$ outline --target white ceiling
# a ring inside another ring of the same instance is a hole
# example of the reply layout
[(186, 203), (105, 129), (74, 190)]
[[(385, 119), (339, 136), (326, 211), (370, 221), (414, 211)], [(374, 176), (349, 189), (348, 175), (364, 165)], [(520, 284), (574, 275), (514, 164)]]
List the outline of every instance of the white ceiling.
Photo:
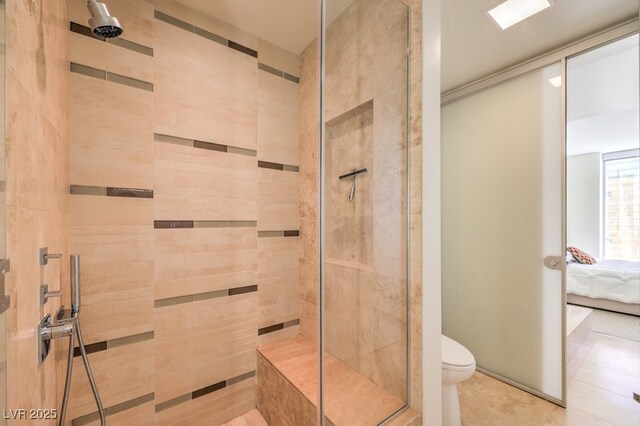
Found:
[[(555, 0), (553, 6), (502, 32), (484, 13), (504, 0), (442, 0), (442, 91), (445, 92), (583, 37), (638, 15), (640, 0)], [(224, 21), (296, 54), (301, 53), (317, 36), (317, 0), (177, 0), (178, 2)], [(327, 23), (333, 22), (354, 0), (327, 0)]]
[(640, 117), (639, 100), (640, 94), (639, 54), (639, 37), (636, 35), (600, 48), (569, 60), (567, 66), (567, 155), (575, 155), (596, 152), (612, 152), (638, 148), (640, 143)]
[[(240, 29), (274, 44), (294, 54), (300, 54), (318, 35), (317, 0), (178, 0), (178, 2), (185, 5), (226, 22)], [(331, 22), (343, 12), (354, 0), (329, 0), (327, 6), (327, 23)]]
[(496, 25), (485, 16), (486, 11), (504, 0), (443, 0), (442, 33), (442, 91), (445, 92), (536, 56), (632, 17), (637, 17), (639, 12), (639, 0), (556, 0), (553, 6), (504, 31), (500, 31)]

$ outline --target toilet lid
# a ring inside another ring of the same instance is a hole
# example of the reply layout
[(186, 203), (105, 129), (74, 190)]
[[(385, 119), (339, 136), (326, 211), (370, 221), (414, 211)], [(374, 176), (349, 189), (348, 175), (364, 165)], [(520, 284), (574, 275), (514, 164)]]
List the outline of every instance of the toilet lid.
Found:
[(475, 359), (471, 352), (462, 345), (446, 336), (442, 335), (442, 363), (448, 365), (462, 367), (472, 366), (475, 362)]

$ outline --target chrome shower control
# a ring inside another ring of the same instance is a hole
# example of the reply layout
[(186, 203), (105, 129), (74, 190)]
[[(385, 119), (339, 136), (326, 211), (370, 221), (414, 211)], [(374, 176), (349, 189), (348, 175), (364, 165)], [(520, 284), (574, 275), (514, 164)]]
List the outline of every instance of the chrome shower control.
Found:
[(46, 304), (49, 298), (54, 297), (60, 297), (62, 294), (62, 290), (54, 291), (48, 291), (48, 286), (49, 285), (45, 284), (40, 287), (40, 301), (41, 305), (42, 305)]
[(42, 247), (44, 248), (40, 248), (39, 254), (40, 264), (42, 266), (47, 265), (49, 259), (58, 259), (62, 257), (62, 253), (49, 254), (48, 251), (48, 247)]
[(38, 348), (38, 365), (42, 364), (48, 355), (50, 348), (52, 339), (54, 339), (71, 336), (74, 330), (74, 325), (73, 321), (68, 321), (57, 323), (53, 323), (52, 319), (50, 314), (47, 314), (37, 326)]

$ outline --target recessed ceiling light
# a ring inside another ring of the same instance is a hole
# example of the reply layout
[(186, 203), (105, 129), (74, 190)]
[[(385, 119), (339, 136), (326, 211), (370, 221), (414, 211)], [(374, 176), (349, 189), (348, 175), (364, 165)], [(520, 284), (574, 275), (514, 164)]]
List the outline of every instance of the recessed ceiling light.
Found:
[(553, 86), (557, 88), (561, 86), (562, 84), (562, 78), (559, 74), (558, 76), (551, 78), (548, 80)]
[(521, 21), (551, 6), (552, 4), (552, 0), (507, 0), (486, 12), (493, 21), (503, 30), (504, 30)]

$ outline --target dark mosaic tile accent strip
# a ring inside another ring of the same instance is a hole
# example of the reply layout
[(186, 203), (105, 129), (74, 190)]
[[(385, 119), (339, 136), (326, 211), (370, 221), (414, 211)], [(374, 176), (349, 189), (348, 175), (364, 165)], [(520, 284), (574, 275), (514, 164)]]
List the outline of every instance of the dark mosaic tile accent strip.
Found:
[(258, 63), (258, 69), (272, 74), (279, 77), (284, 78), (284, 72), (270, 66), (263, 63)]
[(159, 20), (182, 29), (188, 31), (205, 38), (235, 50), (258, 59), (258, 52), (250, 48), (218, 35), (171, 16), (163, 13), (155, 9), (154, 13), (154, 17)]
[(258, 160), (258, 167), (260, 168), (264, 168), (283, 171), (299, 172), (299, 167), (290, 165), (283, 164), (264, 161)]
[(154, 221), (154, 229), (189, 229), (194, 227), (193, 221)]
[(103, 80), (109, 81), (115, 83), (129, 86), (135, 88), (153, 92), (153, 83), (140, 80), (114, 73), (109, 72), (95, 68), (71, 62), (70, 65), (70, 71), (76, 73)]
[(133, 42), (127, 40), (120, 37), (107, 39), (95, 35), (89, 27), (74, 22), (70, 22), (70, 31), (81, 35), (112, 44), (149, 56), (153, 57), (153, 49), (149, 47)]
[(160, 220), (158, 221), (154, 221), (154, 229), (181, 229), (204, 228), (244, 228), (257, 227), (257, 221), (244, 221), (228, 220), (208, 221), (202, 220), (164, 221)]
[(299, 319), (295, 319), (293, 320), (292, 320), (281, 323), (276, 324), (258, 329), (258, 336), (259, 336), (277, 331), (283, 330), (283, 329), (294, 326), (299, 324)]
[(167, 143), (190, 147), (228, 153), (237, 154), (255, 157), (257, 156), (257, 151), (253, 150), (215, 143), (183, 138), (179, 137), (161, 134), (154, 134), (154, 140), (157, 142)]
[[(150, 393), (110, 407), (105, 407), (105, 414), (107, 417), (136, 407), (155, 400), (155, 393)], [(79, 426), (91, 423), (99, 420), (99, 414), (97, 411), (92, 413), (82, 416), (72, 420), (72, 426)]]
[[(118, 347), (154, 339), (154, 331), (127, 336), (106, 341), (98, 342), (85, 346), (85, 349), (88, 354), (99, 352)], [(74, 357), (82, 356), (79, 347), (74, 347)]]
[[(94, 344), (85, 345), (85, 349), (87, 354), (89, 354), (103, 351), (107, 350), (107, 341), (100, 341), (102, 342), (92, 343)], [(81, 356), (81, 352), (79, 347), (75, 347), (74, 350), (74, 357), (76, 357)]]
[(229, 40), (228, 43), (228, 47), (235, 50), (253, 57), (258, 59), (258, 52), (255, 50), (249, 48), (233, 41)]
[(283, 78), (294, 83), (299, 84), (299, 77), (293, 75), (280, 70), (263, 63), (258, 62), (258, 69), (266, 72), (281, 78)]
[(106, 39), (102, 37), (96, 36), (91, 29), (92, 28), (70, 21), (70, 31), (84, 36), (96, 39), (101, 41), (105, 41)]
[(154, 305), (155, 308), (160, 308), (182, 304), (189, 303), (217, 298), (225, 297), (255, 292), (256, 292), (258, 288), (257, 284), (248, 286), (226, 289), (180, 296), (155, 300)]
[(114, 197), (142, 198), (151, 199), (153, 198), (153, 190), (140, 189), (132, 188), (123, 188), (107, 187), (107, 196)]
[(121, 75), (109, 72), (106, 72), (106, 80), (112, 82), (144, 90), (148, 91), (153, 92), (153, 83), (151, 83), (144, 81)]
[(299, 77), (289, 74), (285, 72), (284, 74), (284, 78), (287, 80), (288, 80), (297, 84), (299, 84), (300, 80)]
[(204, 149), (222, 152), (227, 152), (228, 150), (226, 145), (224, 145), (213, 143), (194, 140), (194, 145), (193, 143), (194, 148)]
[(259, 160), (258, 163), (258, 167), (261, 168), (266, 168), (276, 170), (283, 170), (283, 164), (273, 163)]
[(116, 38), (112, 38), (106, 39), (107, 43), (111, 44), (131, 50), (135, 52), (143, 54), (152, 57), (154, 56), (154, 52), (153, 48), (148, 47), (122, 38), (120, 36)]
[(195, 399), (202, 396), (209, 394), (226, 387), (226, 381), (222, 381), (197, 390), (192, 392), (192, 399)]
[(106, 80), (106, 71), (75, 63), (71, 62), (70, 65), (70, 71), (99, 79)]
[(258, 238), (281, 237), (298, 237), (299, 235), (299, 230), (284, 230), (282, 231), (258, 231)]
[(131, 198), (148, 199), (152, 199), (154, 194), (152, 190), (147, 189), (131, 188), (104, 187), (80, 185), (70, 185), (70, 195), (90, 195), (97, 196), (120, 197)]
[(245, 380), (255, 377), (256, 371), (254, 370), (228, 379), (196, 390), (191, 392), (161, 403), (155, 405), (155, 413), (160, 412), (170, 408), (197, 398), (204, 396)]
[(193, 32), (196, 34), (215, 42), (228, 47), (229, 45), (229, 40), (216, 34), (210, 32), (200, 28), (194, 26)]
[(256, 292), (258, 290), (258, 286), (256, 285), (250, 285), (252, 286), (247, 286), (234, 288), (230, 288), (229, 291), (229, 296), (238, 295), (244, 294), (252, 292)]

